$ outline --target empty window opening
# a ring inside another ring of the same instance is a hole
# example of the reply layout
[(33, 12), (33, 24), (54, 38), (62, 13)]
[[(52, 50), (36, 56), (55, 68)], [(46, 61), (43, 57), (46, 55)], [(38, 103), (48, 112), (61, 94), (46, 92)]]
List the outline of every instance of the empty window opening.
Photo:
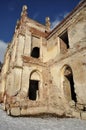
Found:
[(75, 102), (77, 102), (76, 93), (75, 94), (74, 83), (73, 76), (71, 68), (68, 66), (67, 68), (66, 66), (65, 75), (64, 73), (66, 80), (66, 82), (68, 82), (67, 86), (69, 87), (70, 91), (70, 98)]
[(69, 47), (69, 43), (68, 36), (68, 32), (66, 31), (62, 33), (59, 37), (63, 40), (67, 47), (68, 50)]
[(73, 99), (76, 103), (77, 100), (76, 97), (75, 88), (74, 90), (74, 85), (73, 76), (72, 75), (68, 75), (66, 76), (70, 83), (71, 95), (72, 101)]
[(40, 49), (37, 47), (36, 47), (32, 49), (31, 56), (35, 58), (39, 58), (40, 54)]
[(39, 85), (39, 81), (35, 80), (30, 80), (29, 86), (29, 90), (28, 95), (30, 100), (36, 100), (38, 95)]
[(2, 69), (2, 63), (0, 61), (0, 73)]

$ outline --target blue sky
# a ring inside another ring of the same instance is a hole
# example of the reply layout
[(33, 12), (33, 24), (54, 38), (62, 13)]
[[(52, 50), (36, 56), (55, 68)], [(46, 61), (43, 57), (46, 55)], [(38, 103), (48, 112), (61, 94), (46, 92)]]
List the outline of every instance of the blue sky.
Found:
[(6, 46), (7, 48), (7, 43), (10, 42), (13, 36), (16, 23), (17, 19), (21, 18), (20, 17), (21, 12), (22, 8), (23, 5), (27, 5), (28, 7), (28, 16), (33, 19), (43, 24), (45, 24), (45, 17), (49, 16), (51, 20), (51, 26), (52, 28), (62, 20), (67, 14), (71, 12), (74, 8), (81, 0), (0, 0), (0, 60), (3, 61), (3, 57)]

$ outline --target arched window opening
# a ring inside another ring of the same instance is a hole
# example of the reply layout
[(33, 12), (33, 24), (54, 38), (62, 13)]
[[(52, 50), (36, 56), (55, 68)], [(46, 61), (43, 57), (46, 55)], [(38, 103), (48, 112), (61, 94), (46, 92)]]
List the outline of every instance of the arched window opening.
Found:
[(39, 81), (35, 80), (30, 80), (29, 87), (29, 92), (28, 96), (29, 94), (29, 99), (32, 100), (36, 100), (38, 95), (39, 85)]
[(64, 72), (64, 84), (63, 82), (64, 92), (66, 97), (68, 101), (73, 100), (74, 102), (78, 102), (77, 101), (74, 85), (73, 74), (71, 68), (68, 66), (66, 66)]
[(32, 49), (31, 56), (35, 58), (39, 58), (40, 56), (40, 49), (37, 47), (35, 47)]

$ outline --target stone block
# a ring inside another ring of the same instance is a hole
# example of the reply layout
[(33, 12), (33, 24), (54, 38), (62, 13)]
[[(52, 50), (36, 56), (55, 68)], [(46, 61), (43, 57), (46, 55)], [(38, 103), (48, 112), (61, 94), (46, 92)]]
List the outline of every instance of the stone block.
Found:
[(10, 115), (10, 110), (8, 109), (7, 111), (7, 115)]
[(23, 115), (23, 116), (27, 115), (27, 109), (22, 109), (21, 111), (21, 115)]
[(84, 120), (86, 120), (86, 112), (82, 112), (81, 114), (81, 118)]
[(76, 111), (73, 111), (72, 113), (73, 117), (80, 119), (80, 112)]
[(18, 107), (16, 108), (11, 108), (11, 115), (14, 116), (20, 116), (20, 108)]
[(0, 105), (0, 109), (5, 110), (5, 104), (3, 103), (1, 104)]

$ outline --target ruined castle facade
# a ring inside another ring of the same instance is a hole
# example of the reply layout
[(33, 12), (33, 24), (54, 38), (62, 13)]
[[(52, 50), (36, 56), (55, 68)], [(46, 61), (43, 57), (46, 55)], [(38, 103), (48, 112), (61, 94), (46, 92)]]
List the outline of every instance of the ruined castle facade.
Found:
[(27, 17), (27, 6), (23, 6), (20, 20), (17, 23), (12, 41), (8, 46), (6, 51), (3, 68), (2, 67), (0, 86), (0, 101), (3, 105), (3, 109), (6, 110), (9, 115), (16, 116), (24, 116), (46, 114), (54, 114), (60, 116), (75, 117), (79, 118), (86, 119), (86, 1), (84, 0), (58, 25), (52, 30), (50, 30), (50, 20), (47, 16), (45, 26)]

